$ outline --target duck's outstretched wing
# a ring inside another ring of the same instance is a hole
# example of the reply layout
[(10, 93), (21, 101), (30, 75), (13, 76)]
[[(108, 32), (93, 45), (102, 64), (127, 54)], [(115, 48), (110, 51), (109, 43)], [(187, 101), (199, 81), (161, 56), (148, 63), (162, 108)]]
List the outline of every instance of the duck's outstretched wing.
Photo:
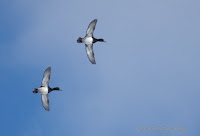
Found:
[(94, 19), (89, 25), (87, 31), (86, 32), (86, 36), (91, 37), (93, 36), (93, 32), (94, 32), (97, 21), (97, 19)]
[(49, 111), (49, 99), (48, 94), (41, 94), (41, 96), (42, 104), (45, 110)]
[(41, 86), (49, 86), (50, 77), (51, 71), (51, 67), (48, 67), (45, 71), (43, 75), (42, 84)]
[(87, 55), (89, 59), (92, 64), (96, 64), (94, 54), (93, 48), (93, 44), (85, 44), (86, 50)]

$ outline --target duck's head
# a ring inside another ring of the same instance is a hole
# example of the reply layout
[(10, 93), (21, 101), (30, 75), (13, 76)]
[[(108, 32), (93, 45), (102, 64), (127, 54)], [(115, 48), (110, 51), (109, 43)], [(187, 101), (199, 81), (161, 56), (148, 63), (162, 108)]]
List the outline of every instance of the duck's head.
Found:
[(61, 91), (62, 90), (58, 87), (54, 87), (56, 88), (53, 88), (53, 90), (57, 90)]
[(80, 36), (77, 40), (77, 43), (82, 43), (82, 38)]
[(102, 41), (102, 42), (106, 42), (103, 38)]
[(97, 39), (97, 41), (102, 42), (107, 42), (103, 39)]
[(63, 91), (58, 87), (51, 88), (49, 87), (48, 93), (49, 93), (56, 90), (57, 91)]

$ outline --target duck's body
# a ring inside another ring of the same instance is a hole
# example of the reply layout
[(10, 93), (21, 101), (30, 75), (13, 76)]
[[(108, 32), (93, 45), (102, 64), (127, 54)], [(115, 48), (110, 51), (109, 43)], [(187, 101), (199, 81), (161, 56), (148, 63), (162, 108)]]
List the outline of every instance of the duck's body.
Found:
[(60, 90), (60, 88), (58, 87), (52, 88), (48, 87), (48, 88), (44, 86), (41, 86), (41, 87), (37, 89), (35, 88), (36, 89), (32, 92), (35, 93), (47, 94), (55, 90)]
[(82, 43), (87, 44), (93, 44), (94, 39), (92, 38), (94, 37), (86, 37), (82, 39)]
[(93, 48), (93, 44), (97, 42), (97, 41), (101, 42), (105, 42), (104, 39), (97, 39), (93, 37), (93, 32), (94, 32), (97, 21), (97, 19), (94, 19), (89, 25), (87, 30), (86, 32), (86, 36), (83, 38), (79, 37), (77, 41), (79, 43), (84, 43), (86, 47), (86, 51), (89, 59), (92, 64), (96, 64), (94, 56)]
[(52, 91), (57, 90), (61, 91), (59, 87), (51, 88), (49, 87), (50, 75), (51, 71), (51, 67), (50, 67), (46, 69), (43, 76), (42, 83), (41, 87), (37, 89), (36, 87), (33, 92), (34, 93), (41, 93), (42, 104), (45, 109), (45, 110), (49, 111), (49, 100), (48, 93), (50, 93)]
[(41, 87), (37, 89), (38, 90), (33, 92), (35, 93), (48, 94), (48, 87), (46, 86), (41, 86)]

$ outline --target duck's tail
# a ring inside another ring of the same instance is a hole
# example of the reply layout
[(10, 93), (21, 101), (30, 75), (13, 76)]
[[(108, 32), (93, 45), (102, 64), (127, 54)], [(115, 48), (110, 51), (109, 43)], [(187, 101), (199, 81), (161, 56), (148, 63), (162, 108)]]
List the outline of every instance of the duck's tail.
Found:
[(33, 94), (34, 93), (38, 93), (38, 89), (34, 88)]

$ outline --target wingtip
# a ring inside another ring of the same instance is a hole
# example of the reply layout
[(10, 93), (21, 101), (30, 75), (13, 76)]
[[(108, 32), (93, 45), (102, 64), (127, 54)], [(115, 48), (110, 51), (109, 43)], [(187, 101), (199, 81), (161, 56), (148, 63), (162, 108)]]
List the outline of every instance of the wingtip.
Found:
[(49, 108), (45, 109), (47, 108), (44, 109), (49, 112), (51, 110)]
[(49, 67), (44, 71), (49, 71), (47, 70), (51, 71), (51, 67)]

